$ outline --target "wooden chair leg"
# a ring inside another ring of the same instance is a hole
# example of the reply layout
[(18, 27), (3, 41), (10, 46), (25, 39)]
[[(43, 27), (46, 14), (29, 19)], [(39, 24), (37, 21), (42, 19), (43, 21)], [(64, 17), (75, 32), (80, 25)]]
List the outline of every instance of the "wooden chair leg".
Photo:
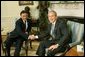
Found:
[(28, 48), (27, 46), (25, 52), (26, 50), (26, 56), (28, 56)]
[(32, 41), (30, 41), (30, 47), (32, 50)]
[(26, 56), (28, 56), (28, 41), (29, 40), (25, 41), (25, 48)]
[(6, 49), (4, 42), (2, 42), (2, 50), (4, 55), (5, 53), (5, 56), (7, 56)]
[(28, 56), (28, 46), (30, 43), (30, 47), (32, 50), (32, 41), (31, 40), (27, 40), (26, 42), (25, 40), (25, 48), (26, 56)]

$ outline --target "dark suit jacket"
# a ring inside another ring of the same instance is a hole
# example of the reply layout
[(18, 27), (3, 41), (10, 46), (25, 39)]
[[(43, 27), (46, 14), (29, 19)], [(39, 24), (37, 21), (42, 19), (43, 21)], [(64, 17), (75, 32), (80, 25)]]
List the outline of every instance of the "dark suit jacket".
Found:
[[(10, 38), (14, 38), (18, 37), (22, 39), (23, 40), (27, 40), (29, 33), (31, 30), (31, 20), (29, 19), (27, 19), (28, 27), (26, 31), (25, 29), (26, 27), (21, 18), (20, 19), (16, 21), (15, 29), (11, 32), (10, 33)], [(28, 32), (28, 36), (26, 33), (24, 32)]]
[[(54, 31), (54, 35), (55, 37), (52, 41), (53, 44), (60, 44), (58, 45), (63, 46), (67, 44), (67, 42), (68, 44), (70, 39), (69, 35), (69, 31), (68, 31), (66, 23), (62, 20), (58, 19), (55, 25)], [(48, 28), (43, 34), (38, 35), (39, 39), (42, 39), (47, 40), (51, 37), (50, 33), (51, 27), (51, 23), (50, 25), (49, 23)]]

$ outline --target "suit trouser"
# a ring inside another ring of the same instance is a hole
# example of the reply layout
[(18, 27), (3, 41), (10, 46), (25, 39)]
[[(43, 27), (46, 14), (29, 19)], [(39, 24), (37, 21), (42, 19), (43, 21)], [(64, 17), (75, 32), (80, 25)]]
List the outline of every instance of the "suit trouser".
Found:
[(19, 56), (22, 44), (23, 44), (23, 39), (22, 41), (19, 37), (17, 38), (7, 38), (6, 42), (5, 40), (6, 48), (7, 56), (10, 56), (10, 48), (14, 41), (15, 43), (15, 49), (14, 56)]
[[(46, 50), (46, 48), (49, 48), (52, 44), (53, 46), (52, 41), (48, 40), (46, 41), (41, 41), (36, 53), (37, 55), (41, 56), (45, 56)], [(56, 53), (63, 52), (67, 49), (64, 47), (59, 46), (59, 47), (53, 50), (54, 51), (50, 50), (47, 52), (47, 56), (54, 56)]]

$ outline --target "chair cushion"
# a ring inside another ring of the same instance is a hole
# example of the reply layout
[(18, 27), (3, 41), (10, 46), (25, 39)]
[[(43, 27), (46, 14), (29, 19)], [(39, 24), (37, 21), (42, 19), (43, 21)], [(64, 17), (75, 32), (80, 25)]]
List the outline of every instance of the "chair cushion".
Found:
[(84, 31), (84, 24), (76, 23), (78, 22), (68, 21), (67, 24), (69, 28), (70, 31), (71, 29), (72, 35), (71, 34), (72, 40), (72, 44), (69, 45), (72, 46), (76, 45), (80, 43), (83, 37)]

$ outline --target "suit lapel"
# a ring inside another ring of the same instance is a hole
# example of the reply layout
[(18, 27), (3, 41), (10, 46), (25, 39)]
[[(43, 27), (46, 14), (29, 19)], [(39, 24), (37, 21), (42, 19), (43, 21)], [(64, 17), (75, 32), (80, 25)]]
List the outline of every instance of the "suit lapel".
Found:
[(59, 20), (57, 20), (55, 24), (54, 33), (55, 35), (55, 33), (58, 28), (59, 24)]
[(25, 29), (26, 28), (25, 24), (21, 18), (22, 29), (23, 27)]
[(50, 22), (48, 29), (49, 27), (49, 34), (51, 30), (51, 25), (52, 25)]

